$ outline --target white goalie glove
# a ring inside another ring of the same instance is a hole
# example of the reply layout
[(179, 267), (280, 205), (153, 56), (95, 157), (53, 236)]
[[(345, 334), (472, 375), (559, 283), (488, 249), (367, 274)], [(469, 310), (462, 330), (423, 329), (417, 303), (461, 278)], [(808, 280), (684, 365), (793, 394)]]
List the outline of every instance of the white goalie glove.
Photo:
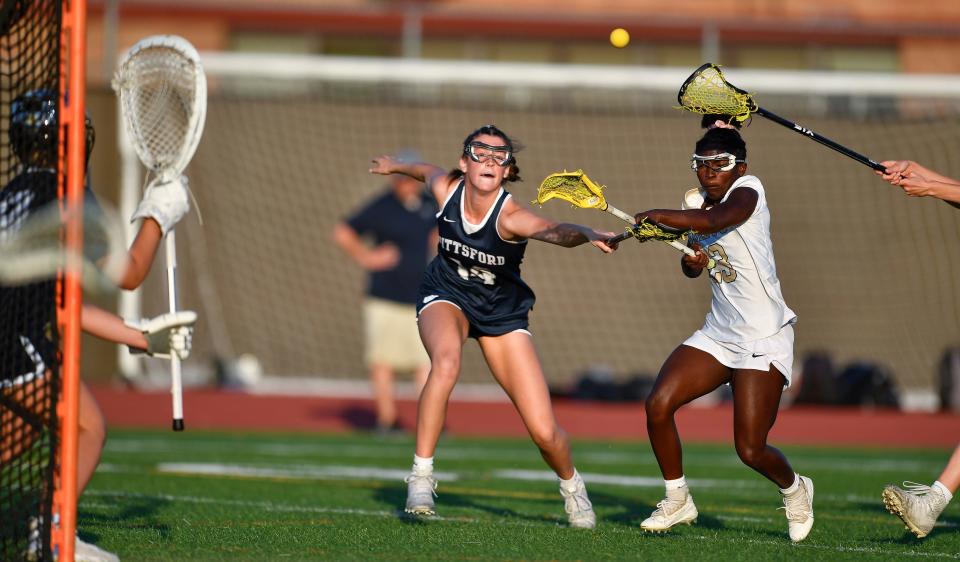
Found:
[(164, 314), (157, 317), (136, 322), (128, 321), (126, 325), (142, 332), (146, 338), (148, 346), (146, 352), (150, 356), (165, 358), (170, 358), (174, 352), (181, 361), (187, 359), (191, 351), (193, 327), (197, 319), (197, 314), (193, 311), (179, 311)]
[(150, 183), (146, 189), (143, 197), (136, 211), (131, 218), (131, 222), (137, 219), (153, 218), (159, 225), (164, 235), (176, 225), (189, 210), (188, 181), (186, 176), (182, 175), (177, 179), (165, 182), (157, 180)]

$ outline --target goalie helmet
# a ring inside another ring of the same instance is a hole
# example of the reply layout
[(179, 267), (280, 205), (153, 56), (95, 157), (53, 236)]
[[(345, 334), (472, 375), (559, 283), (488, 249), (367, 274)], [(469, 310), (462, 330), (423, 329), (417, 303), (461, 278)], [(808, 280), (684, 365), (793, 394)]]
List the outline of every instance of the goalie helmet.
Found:
[[(23, 164), (30, 166), (52, 166), (56, 163), (58, 136), (58, 121), (57, 117), (58, 99), (54, 91), (47, 89), (39, 89), (29, 91), (19, 96), (11, 102), (10, 113), (9, 140), (13, 151)], [(88, 162), (95, 142), (95, 131), (89, 116), (85, 114), (85, 157)]]

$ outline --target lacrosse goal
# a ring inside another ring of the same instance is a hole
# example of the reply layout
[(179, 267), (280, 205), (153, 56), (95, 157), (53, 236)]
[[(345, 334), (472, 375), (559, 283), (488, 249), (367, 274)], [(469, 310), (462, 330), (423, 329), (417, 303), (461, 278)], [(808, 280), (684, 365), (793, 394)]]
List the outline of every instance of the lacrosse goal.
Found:
[[(0, 49), (4, 53), (0, 86), (0, 237), (5, 252), (12, 252), (19, 233), (29, 227), (32, 217), (50, 210), (56, 226), (58, 207), (62, 217), (73, 217), (54, 228), (54, 244), (70, 249), (76, 257), (48, 269), (46, 273), (26, 280), (0, 282), (0, 421), (0, 559), (73, 560), (76, 502), (77, 414), (78, 394), (80, 286), (78, 275), (70, 273), (82, 255), (82, 208), (85, 134), (84, 129), (84, 3), (39, 0), (31, 2), (0, 2)], [(8, 264), (26, 255), (5, 256)]]
[[(249, 353), (257, 355), (268, 374), (296, 377), (364, 378), (360, 306), (364, 276), (330, 242), (331, 227), (383, 184), (383, 179), (366, 173), (372, 156), (411, 147), (443, 167), (455, 167), (463, 137), (479, 126), (493, 122), (527, 146), (517, 156), (524, 181), (510, 188), (519, 201), (531, 202), (542, 179), (555, 170), (581, 168), (606, 187), (605, 195), (628, 213), (658, 207), (679, 208), (684, 194), (696, 182), (688, 161), (701, 132), (699, 116), (675, 110), (677, 90), (692, 68), (602, 67), (214, 54), (202, 56), (210, 86), (206, 137), (188, 170), (205, 225), (190, 216), (182, 223), (181, 260), (184, 306), (201, 312), (191, 363)], [(838, 361), (871, 360), (891, 367), (902, 387), (932, 388), (938, 358), (960, 335), (960, 218), (956, 210), (938, 201), (909, 199), (862, 166), (763, 119), (755, 119), (742, 131), (748, 146), (750, 171), (764, 180), (771, 208), (778, 269), (787, 302), (798, 312), (797, 359), (812, 350), (828, 350)], [(701, 324), (710, 302), (706, 279), (686, 280), (678, 269), (679, 254), (659, 244), (627, 244), (611, 257), (584, 247), (572, 251), (538, 243), (528, 252), (523, 272), (538, 298), (531, 325), (549, 381), (560, 385), (587, 368), (602, 363), (619, 375), (655, 373), (670, 351)], [(948, 76), (858, 75), (724, 69), (734, 84), (762, 95), (764, 105), (878, 159), (912, 158), (952, 176), (960, 176), (960, 80)], [(544, 215), (620, 232), (625, 226), (614, 217), (557, 204), (542, 208)], [(467, 347), (462, 376), (466, 382), (491, 381), (475, 345)], [(145, 292), (144, 308), (162, 311), (162, 285)]]

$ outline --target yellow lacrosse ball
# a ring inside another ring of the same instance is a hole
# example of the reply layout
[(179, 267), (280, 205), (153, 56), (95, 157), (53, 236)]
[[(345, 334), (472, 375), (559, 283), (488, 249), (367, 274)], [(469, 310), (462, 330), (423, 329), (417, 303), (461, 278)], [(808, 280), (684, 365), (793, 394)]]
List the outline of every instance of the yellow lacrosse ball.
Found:
[(630, 36), (626, 30), (622, 28), (615, 28), (610, 33), (609, 40), (612, 45), (617, 48), (624, 48), (629, 44)]

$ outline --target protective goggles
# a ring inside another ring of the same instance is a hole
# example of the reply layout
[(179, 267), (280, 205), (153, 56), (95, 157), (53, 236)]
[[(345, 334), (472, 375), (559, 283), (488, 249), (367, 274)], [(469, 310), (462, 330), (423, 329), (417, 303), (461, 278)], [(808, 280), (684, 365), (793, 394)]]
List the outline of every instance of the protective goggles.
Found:
[(498, 166), (505, 166), (512, 162), (512, 148), (509, 146), (493, 146), (477, 141), (473, 141), (466, 146), (464, 150), (471, 160), (481, 163), (491, 158)]
[(730, 171), (739, 163), (745, 163), (747, 159), (737, 159), (733, 154), (727, 153), (716, 154), (718, 155), (706, 156), (701, 156), (696, 154), (692, 154), (691, 159), (691, 168), (694, 172), (700, 167), (707, 167), (715, 172)]

